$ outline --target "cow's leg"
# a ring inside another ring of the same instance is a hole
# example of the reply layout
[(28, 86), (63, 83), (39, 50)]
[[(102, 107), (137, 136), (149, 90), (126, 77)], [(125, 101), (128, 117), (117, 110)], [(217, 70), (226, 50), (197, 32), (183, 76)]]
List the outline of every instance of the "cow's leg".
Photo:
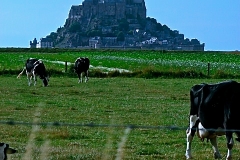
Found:
[(233, 133), (229, 131), (226, 132), (227, 145), (228, 151), (226, 160), (232, 160), (232, 150), (234, 143), (232, 135)]
[(28, 86), (31, 86), (31, 77), (27, 77), (28, 82)]
[(78, 79), (79, 79), (78, 83), (82, 82), (81, 81), (81, 73), (77, 73), (78, 75)]
[(36, 75), (33, 75), (34, 79), (34, 86), (36, 86), (37, 79)]
[(43, 81), (43, 85), (44, 87), (48, 86), (48, 79), (49, 78), (45, 77), (41, 80)]
[(186, 154), (185, 152), (186, 159), (191, 159), (192, 157), (191, 149), (191, 145), (195, 132), (196, 132), (196, 128), (195, 130), (193, 129), (192, 129), (196, 124), (196, 122), (198, 119), (197, 115), (191, 115), (189, 119), (190, 123), (189, 127), (186, 132), (187, 137), (187, 141)]
[(83, 71), (80, 75), (80, 82), (83, 83)]
[(27, 73), (28, 86), (31, 86), (32, 76), (28, 74)]
[(219, 149), (218, 151), (217, 141), (217, 137), (213, 137), (215, 138), (211, 138), (210, 141), (212, 145), (212, 147), (214, 151), (214, 158), (217, 159), (221, 159), (222, 157), (220, 154)]
[(88, 75), (88, 71), (86, 71), (85, 74), (85, 82), (87, 82), (89, 80)]

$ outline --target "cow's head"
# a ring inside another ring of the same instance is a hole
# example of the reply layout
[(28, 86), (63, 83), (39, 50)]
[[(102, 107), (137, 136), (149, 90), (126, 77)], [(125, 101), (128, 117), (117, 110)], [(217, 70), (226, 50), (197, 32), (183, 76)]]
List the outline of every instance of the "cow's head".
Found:
[(39, 76), (43, 83), (44, 88), (45, 87), (48, 86), (49, 79), (49, 75), (47, 73)]
[(43, 84), (45, 87), (48, 86), (49, 78), (49, 76), (45, 76), (44, 78), (43, 76), (42, 82), (43, 80)]
[(9, 147), (9, 144), (4, 143), (0, 143), (0, 160), (7, 160), (7, 154), (10, 154), (17, 153), (17, 150), (13, 149)]

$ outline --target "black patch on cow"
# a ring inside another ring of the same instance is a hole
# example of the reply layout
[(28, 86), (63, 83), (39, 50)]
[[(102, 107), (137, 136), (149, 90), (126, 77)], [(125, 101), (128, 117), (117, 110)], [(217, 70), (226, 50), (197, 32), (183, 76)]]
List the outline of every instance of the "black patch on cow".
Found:
[(38, 61), (38, 59), (32, 58), (28, 59), (27, 58), (26, 64), (25, 64), (27, 72), (31, 72), (32, 71), (34, 67), (34, 63)]
[(240, 94), (238, 93), (240, 92), (235, 89), (239, 88), (239, 84), (237, 82), (233, 81), (225, 81), (227, 82), (223, 82), (216, 84), (206, 84), (202, 85), (202, 87), (199, 91), (197, 97), (201, 97), (199, 101), (198, 114), (200, 121), (205, 129), (216, 129), (219, 127), (225, 127), (233, 129), (233, 128), (237, 128), (233, 126), (237, 116), (234, 114), (239, 113), (239, 102), (238, 98), (240, 98)]
[(43, 79), (48, 76), (47, 75), (46, 69), (43, 63), (38, 61), (33, 65), (35, 65), (34, 70), (34, 72), (38, 74), (40, 79), (44, 80)]

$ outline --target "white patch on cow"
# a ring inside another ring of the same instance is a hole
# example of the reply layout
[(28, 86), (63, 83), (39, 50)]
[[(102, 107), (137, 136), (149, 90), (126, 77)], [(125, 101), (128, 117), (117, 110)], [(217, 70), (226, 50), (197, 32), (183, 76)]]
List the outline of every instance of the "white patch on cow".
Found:
[(216, 136), (220, 136), (225, 135), (225, 133), (223, 129), (219, 127), (219, 128), (215, 130), (213, 134), (211, 134), (206, 130), (208, 129), (206, 129), (202, 126), (201, 122), (199, 122), (197, 132), (198, 137), (202, 139), (206, 138), (210, 139), (216, 137)]
[(196, 122), (198, 119), (197, 115), (191, 115), (189, 119), (190, 119), (190, 128), (194, 128), (193, 127), (196, 123)]
[[(226, 160), (232, 160), (232, 150), (230, 149), (228, 149), (227, 157)], [(232, 138), (231, 137), (230, 143), (233, 147), (234, 143), (234, 142)]]
[[(226, 134), (222, 128), (218, 128), (213, 134), (210, 134), (202, 125), (200, 121), (197, 127), (196, 133), (199, 138), (200, 138), (203, 142), (205, 138), (210, 139), (211, 144), (214, 152), (214, 157), (215, 159), (219, 159), (222, 158), (222, 157), (219, 151), (217, 144), (217, 136), (221, 136)], [(192, 157), (191, 149), (191, 145), (193, 138), (193, 136), (191, 134), (191, 128), (195, 125), (198, 118), (196, 115), (192, 115), (194, 116), (190, 116), (190, 126), (188, 130), (187, 131), (187, 142), (186, 155), (185, 153), (186, 159), (191, 159)], [(231, 154), (231, 150), (228, 150), (229, 156), (230, 158)]]
[(210, 136), (209, 132), (202, 126), (201, 122), (199, 122), (197, 130), (197, 135), (201, 140), (202, 138), (202, 142), (205, 138), (211, 138), (208, 136)]
[(193, 138), (193, 136), (191, 134), (191, 130), (196, 123), (196, 122), (198, 119), (197, 115), (191, 115), (189, 119), (190, 125), (189, 123), (189, 128), (186, 133), (187, 135), (187, 146), (185, 155), (187, 159), (191, 159), (192, 157), (191, 149), (191, 145)]

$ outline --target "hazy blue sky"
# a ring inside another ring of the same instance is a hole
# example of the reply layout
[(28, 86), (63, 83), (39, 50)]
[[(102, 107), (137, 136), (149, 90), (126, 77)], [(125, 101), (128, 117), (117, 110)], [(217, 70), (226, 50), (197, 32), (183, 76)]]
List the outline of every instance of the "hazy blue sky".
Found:
[[(199, 1), (191, 0), (145, 0), (147, 9), (147, 16), (157, 19), (158, 22), (166, 25), (173, 30), (177, 30), (185, 35), (185, 37), (190, 39), (197, 38), (201, 43), (205, 43), (205, 50), (223, 50), (225, 51), (240, 50), (240, 0), (233, 0), (229, 1), (225, 0), (197, 0)], [(29, 47), (29, 41), (35, 38), (39, 39), (51, 33), (56, 31), (58, 27), (63, 26), (68, 15), (71, 5), (77, 5), (82, 3), (82, 0), (42, 0), (38, 1), (32, 0), (0, 0), (0, 47)]]

